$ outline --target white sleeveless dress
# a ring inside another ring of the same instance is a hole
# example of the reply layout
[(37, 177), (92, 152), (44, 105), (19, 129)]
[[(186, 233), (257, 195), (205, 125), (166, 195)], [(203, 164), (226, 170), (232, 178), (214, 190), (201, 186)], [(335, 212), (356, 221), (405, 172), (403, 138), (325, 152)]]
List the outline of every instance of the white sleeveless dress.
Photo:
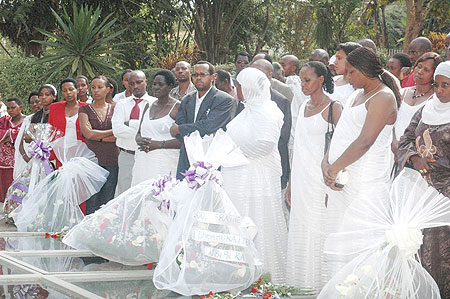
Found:
[[(175, 176), (177, 167), (179, 154), (179, 149), (156, 149), (147, 153), (143, 151), (136, 151), (135, 156), (135, 161), (133, 169), (133, 176), (131, 186), (133, 186), (150, 179), (155, 179), (159, 176), (163, 176), (171, 173)], [(173, 139), (170, 133), (170, 128), (175, 121), (170, 115), (176, 104), (175, 103), (168, 114), (161, 118), (157, 119), (150, 119), (149, 115), (150, 111), (150, 107), (146, 112), (142, 117), (143, 117), (141, 128), (141, 136), (144, 137), (151, 138), (157, 141), (169, 140)]]
[[(372, 218), (374, 210), (387, 206), (383, 203), (389, 199), (390, 181), (390, 173), (393, 160), (393, 154), (390, 147), (392, 140), (393, 125), (386, 125), (382, 130), (374, 143), (367, 152), (354, 163), (346, 167), (348, 174), (348, 182), (344, 187), (342, 191), (335, 191), (328, 189), (329, 200), (327, 209), (330, 211), (330, 217), (327, 218), (328, 229), (332, 232), (338, 232), (342, 221), (342, 217), (346, 209), (351, 205), (353, 209), (360, 211), (355, 217), (359, 218), (363, 217)], [(334, 133), (329, 152), (329, 160), (330, 164), (336, 161), (355, 139), (360, 135), (367, 116), (367, 110), (365, 105), (376, 93), (370, 97), (362, 104), (356, 106), (352, 106), (357, 95), (362, 91), (357, 89), (351, 96), (344, 109)], [(351, 256), (342, 256), (330, 254), (328, 260), (329, 274), (333, 275), (347, 262), (351, 259)], [(333, 248), (340, 253), (339, 246), (352, 246), (351, 241), (346, 244), (326, 244), (326, 248)], [(370, 238), (371, 234), (368, 231), (365, 237)], [(331, 253), (334, 251), (329, 251), (326, 253)]]
[[(397, 114), (397, 119), (394, 125), (395, 135), (396, 140), (399, 141), (404, 132), (409, 125), (412, 118), (417, 111), (426, 104), (428, 100), (429, 100), (433, 97), (431, 95), (428, 99), (417, 105), (412, 106), (403, 100)], [(403, 99), (408, 88), (403, 88), (400, 92)]]
[(321, 112), (309, 117), (303, 116), (308, 100), (301, 105), (297, 123), (291, 177), (291, 207), (288, 237), (287, 266), (287, 284), (302, 288), (312, 288), (318, 291), (324, 286), (328, 279), (326, 265), (327, 260), (323, 253), (324, 244), (327, 236), (326, 221), (328, 211), (325, 206), (325, 199), (327, 188), (323, 180), (321, 164), (324, 155), (325, 137), (329, 123), (323, 118), (322, 114), (329, 106), (328, 104)]
[[(348, 84), (340, 85), (335, 85), (333, 94), (329, 94), (329, 97), (333, 100), (338, 101), (345, 107), (347, 102), (349, 101), (350, 97), (355, 90), (352, 85), (347, 83)], [(333, 77), (333, 80), (336, 82), (340, 77), (341, 79), (342, 75), (337, 76)]]

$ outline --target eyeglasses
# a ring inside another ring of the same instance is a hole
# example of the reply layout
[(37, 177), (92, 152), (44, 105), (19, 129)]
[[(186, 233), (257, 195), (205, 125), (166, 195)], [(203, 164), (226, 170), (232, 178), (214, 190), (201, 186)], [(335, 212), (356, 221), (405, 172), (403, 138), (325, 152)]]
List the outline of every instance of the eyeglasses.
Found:
[(247, 61), (242, 61), (238, 60), (237, 59), (236, 64), (246, 64), (246, 65), (250, 63)]
[(192, 74), (193, 79), (194, 78), (199, 77), (203, 78), (211, 75), (208, 73), (199, 73), (197, 74), (196, 73)]

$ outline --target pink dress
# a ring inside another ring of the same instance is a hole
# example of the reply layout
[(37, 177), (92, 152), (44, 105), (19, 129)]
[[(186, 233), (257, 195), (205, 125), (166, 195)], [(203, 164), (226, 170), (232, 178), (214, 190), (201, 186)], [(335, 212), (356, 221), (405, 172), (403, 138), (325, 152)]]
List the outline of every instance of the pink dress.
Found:
[(20, 127), (22, 123), (15, 126), (14, 125), (11, 120), (12, 118), (8, 115), (0, 118), (0, 141), (2, 141), (9, 137), (12, 138), (10, 142), (4, 144), (0, 144), (0, 201), (4, 202), (6, 194), (8, 188), (12, 182), (13, 178), (14, 160), (14, 155), (15, 151), (13, 145), (18, 134)]

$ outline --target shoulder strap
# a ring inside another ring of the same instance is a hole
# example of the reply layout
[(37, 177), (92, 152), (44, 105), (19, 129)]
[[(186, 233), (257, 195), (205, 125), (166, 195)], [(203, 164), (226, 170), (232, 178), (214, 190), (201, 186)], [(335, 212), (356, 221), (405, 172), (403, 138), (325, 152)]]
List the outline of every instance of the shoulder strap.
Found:
[(365, 100), (364, 105), (366, 103), (375, 96), (383, 90), (380, 90), (378, 91)]
[[(333, 110), (332, 108), (335, 101), (331, 101), (329, 105), (328, 122), (328, 129), (327, 131), (329, 132), (334, 129), (335, 125), (334, 127), (333, 118)], [(331, 128), (330, 130), (330, 126), (331, 124)]]
[(171, 108), (169, 112), (168, 111), (168, 115), (170, 115), (172, 111), (177, 104), (178, 103), (177, 100)]
[(141, 127), (143, 120), (145, 116), (146, 111), (149, 109), (150, 103), (147, 103), (142, 114), (142, 115), (139, 125), (138, 132), (140, 132), (141, 131)]

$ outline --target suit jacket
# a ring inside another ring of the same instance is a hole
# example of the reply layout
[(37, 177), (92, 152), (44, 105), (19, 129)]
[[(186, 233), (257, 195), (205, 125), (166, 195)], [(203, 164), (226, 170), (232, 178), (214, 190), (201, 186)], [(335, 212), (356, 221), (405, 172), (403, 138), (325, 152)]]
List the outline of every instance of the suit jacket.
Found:
[(291, 111), (291, 106), (289, 100), (280, 93), (275, 90), (271, 88), (271, 99), (276, 103), (278, 107), (282, 112), (284, 116), (283, 120), (283, 124), (278, 144), (278, 149), (280, 154), (281, 160), (282, 170), (281, 183), (282, 189), (286, 188), (287, 184), (289, 180), (290, 172), (290, 166), (289, 157), (288, 146), (292, 124)]
[(287, 98), (289, 102), (292, 102), (294, 95), (290, 87), (286, 84), (276, 79), (273, 78), (269, 81), (271, 81), (271, 89), (273, 89), (277, 91)]
[[(278, 149), (280, 154), (282, 170), (281, 183), (282, 189), (286, 188), (289, 179), (290, 173), (290, 168), (288, 146), (292, 124), (291, 111), (291, 105), (288, 99), (276, 90), (272, 88), (270, 89), (271, 95), (271, 100), (275, 102), (284, 115), (283, 120), (283, 125), (281, 129), (280, 136), (278, 144)], [(236, 111), (236, 115), (240, 113), (244, 108), (243, 102), (239, 102)]]
[(184, 178), (181, 172), (185, 172), (190, 166), (183, 140), (184, 137), (195, 131), (199, 131), (201, 136), (208, 135), (214, 133), (221, 128), (225, 129), (227, 124), (230, 120), (232, 104), (233, 98), (228, 94), (217, 89), (213, 86), (203, 100), (199, 108), (196, 121), (195, 118), (195, 108), (197, 93), (192, 93), (183, 97), (177, 114), (176, 123), (179, 128), (180, 134), (175, 137), (183, 143), (180, 152), (177, 171), (177, 179), (181, 180)]

